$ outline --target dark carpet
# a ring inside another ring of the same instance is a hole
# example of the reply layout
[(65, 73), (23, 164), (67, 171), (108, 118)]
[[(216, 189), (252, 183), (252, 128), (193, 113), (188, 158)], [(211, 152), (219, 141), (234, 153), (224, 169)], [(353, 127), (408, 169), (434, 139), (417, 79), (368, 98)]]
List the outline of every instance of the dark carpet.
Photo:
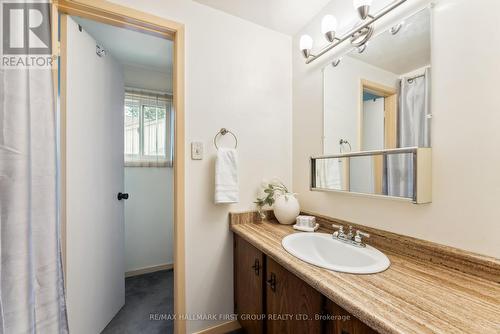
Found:
[(167, 270), (148, 274), (127, 278), (125, 282), (125, 305), (106, 327), (101, 334), (166, 334), (173, 333), (173, 270)]

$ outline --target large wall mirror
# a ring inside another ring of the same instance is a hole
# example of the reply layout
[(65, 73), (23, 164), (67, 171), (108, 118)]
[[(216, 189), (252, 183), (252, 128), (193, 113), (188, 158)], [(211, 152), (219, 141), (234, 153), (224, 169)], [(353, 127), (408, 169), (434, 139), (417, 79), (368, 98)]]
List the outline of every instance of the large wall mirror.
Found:
[[(364, 47), (354, 48), (341, 57), (335, 59), (323, 69), (324, 79), (324, 125), (323, 133), (324, 156), (331, 158), (313, 161), (312, 188), (324, 190), (342, 191), (403, 198), (417, 202), (417, 191), (416, 148), (430, 148), (431, 144), (430, 130), (432, 117), (430, 98), (431, 84), (431, 8), (425, 8), (374, 36)], [(430, 153), (426, 153), (429, 158), (424, 159), (430, 163)], [(407, 153), (406, 148), (415, 148)], [(362, 156), (356, 152), (365, 152)], [(365, 153), (373, 150), (373, 154)], [(389, 150), (390, 154), (382, 153)]]
[(351, 151), (360, 151), (412, 147), (431, 147), (430, 128), (432, 114), (430, 108), (431, 63), (430, 26), (430, 9), (426, 8), (373, 37), (365, 47), (353, 49), (324, 68), (324, 154), (345, 153)]

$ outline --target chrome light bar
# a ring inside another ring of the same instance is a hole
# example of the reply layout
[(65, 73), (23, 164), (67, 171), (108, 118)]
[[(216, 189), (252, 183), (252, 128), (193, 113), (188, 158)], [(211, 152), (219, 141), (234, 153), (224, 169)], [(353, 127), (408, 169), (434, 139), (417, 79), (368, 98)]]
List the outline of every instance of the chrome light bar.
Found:
[[(353, 28), (343, 35), (339, 37), (334, 37), (332, 41), (321, 49), (315, 53), (308, 49), (301, 46), (302, 52), (306, 59), (305, 63), (309, 64), (348, 39), (354, 39), (359, 40), (359, 36), (367, 35), (367, 39), (363, 40), (362, 44), (366, 43), (370, 37), (373, 30), (373, 23), (381, 18), (407, 1), (408, 0), (398, 0), (388, 5), (381, 10), (373, 16), (368, 14), (366, 15), (366, 19), (362, 21), (362, 24)], [(312, 41), (309, 42), (312, 44)], [(367, 10), (365, 7), (365, 11)]]

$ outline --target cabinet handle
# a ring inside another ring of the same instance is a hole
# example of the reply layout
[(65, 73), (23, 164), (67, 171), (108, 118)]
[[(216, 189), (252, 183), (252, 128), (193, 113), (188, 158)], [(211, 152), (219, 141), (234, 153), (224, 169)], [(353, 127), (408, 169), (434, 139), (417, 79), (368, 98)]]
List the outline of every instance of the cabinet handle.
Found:
[(271, 273), (271, 275), (270, 279), (266, 280), (266, 282), (270, 287), (273, 292), (276, 291), (276, 275), (273, 273)]
[(260, 263), (258, 259), (255, 259), (254, 266), (253, 264), (252, 269), (254, 269), (255, 275), (259, 276), (260, 272)]

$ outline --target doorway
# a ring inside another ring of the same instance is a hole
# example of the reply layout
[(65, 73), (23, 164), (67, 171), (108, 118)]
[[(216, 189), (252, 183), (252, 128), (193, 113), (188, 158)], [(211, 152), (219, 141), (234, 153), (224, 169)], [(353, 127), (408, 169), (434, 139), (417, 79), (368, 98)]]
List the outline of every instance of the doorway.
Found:
[[(362, 79), (361, 81), (360, 112), (360, 122), (359, 131), (361, 150), (388, 149), (397, 147), (397, 89), (374, 82)], [(381, 110), (380, 117), (375, 116), (368, 120), (365, 116), (366, 108), (366, 101), (372, 101), (381, 107), (372, 107), (370, 111), (374, 111)], [(364, 147), (368, 143), (372, 143), (373, 141), (363, 139), (371, 133), (383, 140), (375, 147)], [(381, 118), (380, 126), (368, 126), (374, 124), (378, 118)], [(373, 128), (378, 128), (382, 131), (373, 130)]]
[[(397, 148), (397, 91), (395, 88), (386, 86), (379, 83), (362, 79), (361, 82), (360, 110), (359, 117), (360, 121), (359, 126), (359, 136), (360, 150), (369, 151)], [(359, 187), (356, 191), (377, 194), (383, 194), (384, 162), (382, 155), (374, 155), (358, 164), (358, 165), (370, 171), (369, 176), (370, 180)]]
[[(163, 169), (170, 168), (172, 190), (170, 200), (173, 225), (169, 234), (174, 243), (166, 257), (175, 261), (174, 314), (184, 314), (184, 298), (183, 217), (184, 213), (183, 192), (183, 140), (175, 140), (183, 137), (183, 62), (183, 30), (181, 25), (123, 7), (104, 2), (83, 8), (77, 1), (68, 2), (60, 1), (54, 5), (53, 36), (57, 36), (58, 17), (61, 13), (61, 37), (67, 34), (70, 25), (67, 14), (77, 16), (84, 20), (92, 19), (124, 28), (129, 32), (151, 35), (169, 40), (172, 44), (172, 80), (171, 91), (138, 85), (125, 85), (126, 74), (122, 73), (123, 87), (119, 95), (117, 89), (108, 89), (120, 81), (119, 64), (108, 69), (96, 68), (94, 62), (110, 62), (119, 56), (102, 42), (103, 34), (93, 32), (96, 43), (79, 70), (82, 75), (99, 74), (84, 85), (72, 87), (71, 52), (66, 41), (61, 38), (59, 75), (60, 127), (61, 222), (64, 265), (71, 330), (71, 305), (78, 305), (72, 314), (85, 315), (102, 302), (107, 309), (94, 316), (99, 322), (89, 332), (99, 332), (109, 317), (121, 307), (124, 293), (120, 286), (124, 282), (125, 277), (171, 269), (172, 265), (168, 260), (153, 260), (144, 266), (130, 267), (125, 255), (126, 243), (119, 240), (125, 236), (125, 223), (122, 230), (114, 222), (120, 220), (119, 215), (108, 214), (114, 210), (118, 212), (127, 207), (123, 202), (126, 190), (122, 175), (127, 174), (126, 169), (139, 167), (123, 165), (127, 140), (123, 133), (126, 114), (125, 103), (138, 96), (140, 102), (138, 120), (143, 123), (138, 126), (143, 132), (140, 136), (142, 158), (161, 152), (163, 158), (148, 162), (150, 168)], [(115, 187), (117, 183), (107, 181), (121, 179), (123, 187), (113, 194), (113, 201), (110, 195), (103, 196), (100, 188), (104, 184)], [(82, 22), (73, 22), (74, 34), (82, 34), (91, 29)], [(160, 190), (169, 189), (169, 183), (166, 178), (163, 188), (161, 179), (154, 182)], [(183, 332), (185, 323), (175, 320), (175, 332)], [(113, 164), (114, 168), (100, 174), (98, 166)], [(91, 88), (98, 88), (96, 96), (85, 96), (84, 91)], [(83, 106), (83, 112), (75, 120), (74, 105)], [(160, 124), (166, 128), (171, 124), (171, 131), (161, 138)], [(110, 256), (120, 248), (120, 242), (123, 247), (122, 258)], [(173, 163), (165, 158), (170, 151), (178, 157)], [(89, 176), (94, 184), (90, 186), (84, 179)], [(82, 262), (75, 261), (75, 256), (79, 251)], [(121, 156), (121, 171), (115, 167)], [(111, 96), (115, 97), (113, 103), (104, 102)], [(170, 124), (167, 116), (169, 107), (172, 115)], [(152, 310), (152, 314), (169, 312), (161, 310)], [(144, 198), (130, 193), (129, 201), (133, 198)], [(159, 245), (169, 242), (164, 240), (156, 240)], [(83, 141), (81, 136), (84, 131), (88, 136)], [(97, 238), (96, 243), (88, 242), (92, 237)], [(105, 112), (93, 112), (99, 108), (104, 108)], [(121, 271), (121, 284), (116, 273)], [(80, 304), (71, 301), (76, 299), (84, 302)], [(123, 197), (119, 200), (117, 192), (121, 192)], [(127, 144), (138, 142), (132, 138)], [(161, 178), (158, 173), (151, 178)], [(98, 212), (107, 212), (99, 217)], [(101, 275), (99, 280), (95, 279), (96, 275)], [(74, 161), (84, 161), (80, 165)], [(121, 108), (118, 100), (121, 95)], [(170, 147), (167, 138), (171, 139)]]

